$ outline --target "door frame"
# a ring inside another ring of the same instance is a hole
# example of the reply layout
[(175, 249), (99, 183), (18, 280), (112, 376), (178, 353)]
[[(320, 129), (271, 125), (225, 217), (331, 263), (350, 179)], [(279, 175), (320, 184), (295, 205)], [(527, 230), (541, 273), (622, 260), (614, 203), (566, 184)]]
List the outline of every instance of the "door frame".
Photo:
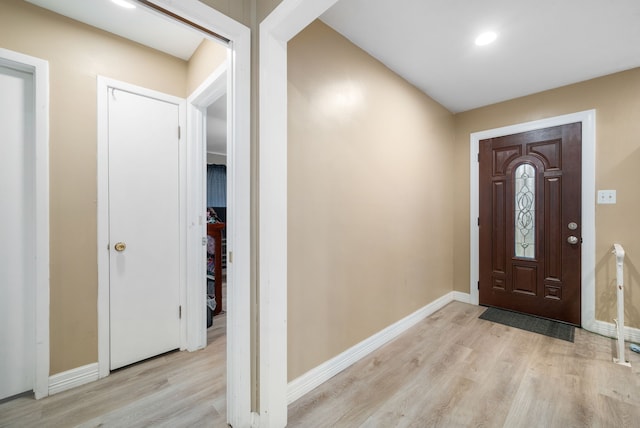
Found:
[(259, 115), (260, 119), (259, 134), (259, 228), (260, 232), (258, 273), (259, 281), (259, 338), (260, 348), (258, 364), (258, 382), (260, 406), (259, 413), (259, 426), (264, 427), (286, 427), (288, 402), (287, 389), (288, 382), (287, 371), (287, 189), (287, 42), (340, 0), (283, 0), (260, 24), (259, 51)]
[[(229, 57), (227, 86), (228, 102), (227, 120), (228, 124), (228, 158), (227, 173), (228, 183), (227, 196), (228, 200), (227, 219), (228, 252), (227, 277), (234, 280), (234, 287), (228, 292), (228, 303), (227, 332), (234, 331), (227, 339), (227, 365), (227, 422), (233, 426), (251, 426), (253, 422), (251, 389), (252, 382), (251, 311), (251, 180), (250, 111), (251, 77), (250, 71), (251, 45), (251, 33), (249, 28), (198, 0), (148, 0), (174, 15), (213, 31), (229, 40)], [(205, 223), (200, 231), (199, 225), (201, 215), (200, 207), (205, 205), (204, 193), (190, 188), (187, 194), (191, 201), (185, 209), (189, 232), (186, 238), (186, 270), (194, 269), (198, 262), (193, 260), (204, 256), (206, 248), (202, 245)], [(196, 183), (203, 178), (202, 169), (198, 173), (198, 165), (187, 163), (187, 183)], [(199, 149), (188, 134), (187, 139), (188, 151), (195, 154)]]
[[(187, 209), (194, 213), (200, 213), (195, 224), (188, 224), (187, 239), (193, 245), (187, 247), (193, 249), (195, 257), (187, 257), (190, 264), (187, 268), (187, 284), (191, 285), (187, 288), (186, 336), (186, 350), (191, 351), (205, 348), (207, 344), (206, 311), (206, 293), (207, 289), (206, 274), (206, 248), (203, 244), (202, 238), (207, 235), (206, 230), (206, 222), (202, 214), (206, 212), (206, 131), (207, 107), (226, 94), (229, 83), (229, 77), (227, 71), (227, 58), (187, 99), (187, 134), (189, 143), (187, 147), (187, 169), (192, 172), (187, 178), (187, 186), (190, 190), (187, 194)], [(228, 274), (227, 281), (227, 298), (233, 289), (233, 279)], [(227, 135), (231, 135), (230, 124), (227, 120)], [(230, 104), (227, 100), (227, 112)], [(227, 330), (227, 336), (233, 335)], [(229, 180), (228, 185), (234, 185)], [(229, 311), (227, 318), (231, 316)], [(233, 357), (228, 360), (233, 361)]]
[(574, 113), (472, 133), (470, 139), (470, 215), (469, 219), (470, 231), (470, 304), (479, 305), (478, 283), (479, 279), (479, 227), (477, 221), (479, 214), (479, 198), (478, 194), (479, 178), (479, 166), (478, 157), (480, 140), (530, 131), (578, 122), (582, 123), (582, 222), (581, 285), (581, 322), (583, 327), (592, 330), (595, 325), (595, 262), (596, 258), (595, 247), (595, 150), (596, 138), (595, 129), (596, 111), (594, 109)]
[(47, 61), (0, 47), (0, 65), (18, 69), (33, 75), (35, 101), (34, 122), (35, 127), (34, 144), (34, 158), (31, 166), (34, 177), (35, 236), (35, 301), (32, 307), (35, 312), (35, 341), (34, 345), (35, 353), (34, 382), (33, 389), (36, 399), (49, 396), (50, 340), (49, 330), (50, 298), (50, 276), (49, 263), (50, 259), (49, 236), (50, 229), (49, 218), (49, 66)]

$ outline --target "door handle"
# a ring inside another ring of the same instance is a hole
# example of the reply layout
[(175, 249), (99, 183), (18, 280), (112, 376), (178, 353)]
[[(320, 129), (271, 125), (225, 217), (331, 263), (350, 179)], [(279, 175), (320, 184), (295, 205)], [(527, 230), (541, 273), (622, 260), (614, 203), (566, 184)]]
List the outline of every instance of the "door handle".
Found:
[(567, 238), (567, 242), (570, 244), (574, 245), (578, 243), (579, 241), (579, 239), (575, 236), (570, 236)]
[(126, 248), (126, 244), (123, 242), (119, 242), (115, 244), (114, 249), (119, 252), (123, 252)]

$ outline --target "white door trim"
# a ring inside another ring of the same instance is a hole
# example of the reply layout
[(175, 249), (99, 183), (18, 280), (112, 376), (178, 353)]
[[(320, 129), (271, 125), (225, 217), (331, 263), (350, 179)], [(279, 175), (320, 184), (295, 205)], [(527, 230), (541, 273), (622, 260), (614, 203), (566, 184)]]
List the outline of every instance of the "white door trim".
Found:
[[(178, 105), (179, 111), (179, 125), (182, 130), (186, 129), (186, 103), (184, 99), (98, 75), (97, 82), (97, 192), (98, 295), (98, 369), (100, 378), (107, 376), (110, 371), (110, 345), (109, 254), (109, 175), (108, 106), (108, 88), (113, 88)], [(181, 135), (179, 142), (179, 223), (180, 227), (179, 272), (180, 281), (179, 285), (180, 305), (186, 308), (186, 163), (186, 135)], [(186, 324), (184, 316), (180, 321), (180, 349), (186, 349)]]
[(258, 268), (259, 284), (259, 341), (260, 345), (259, 370), (260, 427), (284, 427), (287, 421), (287, 216), (287, 42), (339, 0), (283, 0), (278, 6), (260, 25), (259, 88), (259, 112), (260, 118), (259, 143), (259, 264)]
[(49, 222), (49, 66), (47, 61), (5, 49), (0, 48), (0, 65), (17, 68), (33, 75), (35, 88), (35, 158), (32, 166), (35, 176), (35, 248), (36, 254), (35, 267), (35, 302), (34, 307), (36, 320), (35, 369), (33, 390), (37, 399), (49, 396), (50, 340), (49, 330), (50, 298), (50, 277), (49, 265), (50, 261), (49, 236), (50, 227)]
[(469, 220), (470, 230), (470, 303), (478, 305), (479, 299), (477, 286), (479, 279), (479, 229), (477, 223), (479, 212), (478, 188), (479, 184), (479, 167), (477, 155), (479, 151), (479, 140), (578, 122), (582, 122), (582, 239), (581, 306), (582, 327), (592, 331), (595, 327), (595, 263), (596, 257), (595, 250), (595, 149), (596, 139), (595, 128), (596, 110), (589, 110), (575, 113), (473, 133), (470, 136), (470, 216)]
[[(252, 355), (251, 338), (251, 217), (251, 174), (250, 117), (251, 71), (250, 67), (251, 47), (251, 34), (249, 28), (197, 0), (151, 0), (152, 2), (177, 15), (213, 31), (230, 40), (229, 45), (228, 84), (227, 88), (228, 102), (227, 118), (228, 128), (227, 171), (228, 184), (227, 195), (227, 236), (228, 240), (227, 277), (235, 286), (228, 290), (227, 332), (232, 331), (227, 337), (227, 422), (234, 427), (250, 427), (254, 418), (251, 409), (251, 359)], [(202, 213), (198, 208), (205, 205), (205, 198), (200, 202), (195, 199), (199, 195), (204, 198), (204, 192), (190, 192), (194, 199), (188, 206), (187, 219), (191, 225)], [(203, 248), (200, 242), (190, 234), (186, 256), (202, 254)], [(189, 169), (188, 174), (190, 182), (201, 180), (203, 176)], [(198, 147), (189, 147), (198, 152)]]
[[(206, 268), (205, 257), (206, 247), (203, 240), (206, 235), (206, 222), (204, 215), (206, 208), (206, 115), (207, 107), (226, 94), (230, 82), (227, 72), (227, 63), (225, 62), (212, 73), (187, 99), (187, 168), (189, 172), (187, 178), (187, 210), (188, 214), (187, 239), (187, 286), (187, 305), (186, 318), (187, 322), (186, 337), (186, 350), (191, 351), (205, 348), (207, 344), (206, 311)], [(227, 274), (227, 292), (230, 293), (233, 288), (232, 278)], [(233, 186), (232, 180), (227, 180), (230, 195)], [(227, 337), (231, 337), (233, 333), (227, 330)], [(231, 123), (227, 120), (227, 133)]]
[[(227, 329), (234, 332), (227, 339), (227, 420), (232, 426), (243, 427), (252, 425), (253, 416), (251, 409), (251, 356), (256, 354), (251, 348), (251, 270), (251, 215), (250, 194), (251, 188), (250, 131), (251, 79), (250, 75), (251, 35), (249, 28), (197, 0), (149, 0), (175, 14), (229, 39), (230, 59), (228, 67), (228, 122), (230, 129), (228, 133), (228, 154), (227, 177), (234, 187), (228, 189), (227, 228), (229, 258), (227, 266), (227, 276), (234, 280), (234, 289), (229, 291)], [(201, 244), (190, 233), (187, 244), (187, 267), (192, 268), (190, 257), (203, 251)], [(195, 199), (187, 207), (187, 219), (189, 223), (196, 221), (201, 212), (193, 212), (194, 207), (204, 206), (204, 199), (200, 203)], [(196, 171), (188, 170), (187, 174), (190, 184), (203, 178)], [(204, 193), (196, 192), (191, 196), (204, 197)]]

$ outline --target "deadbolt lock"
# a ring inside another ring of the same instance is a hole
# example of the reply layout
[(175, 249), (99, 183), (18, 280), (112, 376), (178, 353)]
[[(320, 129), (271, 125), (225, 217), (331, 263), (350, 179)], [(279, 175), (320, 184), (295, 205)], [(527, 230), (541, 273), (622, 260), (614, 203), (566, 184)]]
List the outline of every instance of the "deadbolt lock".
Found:
[(125, 250), (126, 248), (126, 244), (122, 242), (117, 242), (114, 247), (116, 251), (121, 252)]

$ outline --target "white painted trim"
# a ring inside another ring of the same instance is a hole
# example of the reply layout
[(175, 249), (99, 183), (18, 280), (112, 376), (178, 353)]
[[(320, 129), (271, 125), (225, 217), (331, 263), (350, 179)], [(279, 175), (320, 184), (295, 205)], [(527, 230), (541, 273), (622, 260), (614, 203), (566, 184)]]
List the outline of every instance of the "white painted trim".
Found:
[(188, 283), (186, 320), (187, 324), (187, 351), (193, 351), (205, 348), (207, 343), (206, 334), (206, 309), (202, 301), (206, 298), (206, 264), (205, 259), (206, 245), (203, 245), (203, 238), (206, 234), (203, 230), (206, 220), (204, 216), (205, 206), (204, 159), (200, 149), (206, 145), (205, 130), (205, 110), (194, 105), (193, 99), (187, 98), (187, 138), (188, 142), (187, 153), (188, 168), (190, 172), (188, 176), (187, 208), (188, 212), (187, 217), (187, 283)]
[[(615, 324), (603, 321), (596, 320), (593, 324), (589, 331), (605, 336), (615, 339), (617, 338), (617, 329)], [(640, 329), (635, 328), (626, 326), (624, 328), (624, 337), (626, 341), (636, 343), (640, 343)]]
[[(109, 196), (108, 128), (108, 101), (107, 96), (108, 88), (113, 88), (174, 104), (178, 106), (179, 117), (178, 121), (181, 129), (186, 129), (186, 103), (184, 99), (128, 83), (101, 76), (97, 76), (97, 131), (97, 221), (98, 289), (98, 370), (100, 378), (107, 376), (110, 371), (110, 342), (109, 279)], [(181, 135), (179, 142), (179, 227), (180, 245), (179, 274), (180, 282), (179, 287), (180, 303), (188, 312), (186, 297), (186, 196), (187, 192), (186, 173), (187, 169), (185, 135)], [(186, 349), (186, 316), (180, 320), (180, 349)]]
[(33, 389), (36, 399), (46, 397), (49, 393), (50, 336), (49, 331), (50, 297), (50, 272), (49, 268), (50, 258), (49, 237), (50, 233), (49, 204), (49, 65), (47, 61), (20, 53), (0, 48), (0, 64), (19, 68), (33, 75), (35, 88), (35, 158), (33, 167), (35, 172), (35, 249), (36, 253), (35, 268), (35, 301), (34, 308), (36, 320), (35, 325), (36, 331), (34, 381)]
[(471, 303), (470, 297), (469, 293), (454, 291), (452, 292), (453, 298), (453, 300), (463, 303), (467, 303), (467, 304)]
[(259, 199), (259, 265), (258, 269), (259, 287), (259, 341), (260, 345), (259, 366), (260, 428), (277, 428), (286, 426), (287, 416), (287, 223), (287, 149), (286, 126), (286, 44), (282, 46), (279, 41), (260, 33), (260, 90)]
[(258, 267), (259, 287), (259, 337), (260, 349), (258, 365), (259, 379), (260, 427), (284, 427), (287, 423), (287, 225), (287, 42), (339, 0), (284, 0), (276, 8), (260, 25), (259, 74), (259, 114), (260, 118), (259, 135), (259, 263)]
[(109, 242), (108, 173), (108, 124), (107, 117), (108, 113), (107, 94), (107, 83), (98, 75), (97, 82), (97, 247), (98, 280), (97, 305), (98, 340), (98, 369), (99, 379), (108, 376), (110, 369), (110, 349), (109, 345), (110, 331), (109, 324), (110, 316), (109, 293), (109, 255), (107, 249)]
[(595, 317), (595, 240), (596, 236), (595, 219), (595, 187), (596, 110), (589, 110), (580, 112), (478, 132), (470, 134), (470, 275), (470, 303), (478, 305), (479, 299), (477, 284), (479, 277), (479, 230), (477, 223), (479, 212), (478, 187), (479, 183), (479, 166), (476, 155), (479, 151), (479, 140), (578, 122), (582, 122), (582, 236), (583, 240), (582, 249), (582, 270), (581, 274), (582, 288), (581, 292), (582, 298), (582, 327), (593, 332), (597, 327)]
[[(216, 10), (196, 0), (150, 0), (166, 9), (197, 24), (210, 29), (230, 40), (230, 61), (228, 65), (227, 130), (228, 134), (227, 175), (229, 186), (227, 190), (227, 232), (228, 246), (227, 282), (235, 284), (227, 289), (227, 332), (234, 332), (227, 335), (227, 422), (234, 427), (252, 426), (254, 416), (251, 411), (251, 357), (252, 353), (251, 340), (251, 208), (250, 201), (251, 181), (250, 110), (251, 78), (250, 73), (251, 39), (250, 29)], [(199, 254), (192, 242), (187, 254)], [(197, 171), (190, 171), (190, 180), (198, 180)], [(198, 205), (198, 201), (194, 199), (189, 206), (191, 210)], [(188, 218), (193, 220), (194, 212), (188, 212)]]
[[(206, 154), (206, 111), (207, 107), (226, 94), (229, 81), (226, 71), (227, 67), (226, 61), (212, 73), (187, 99), (187, 230), (187, 309), (186, 313), (187, 333), (186, 350), (191, 351), (205, 348), (207, 344), (206, 313), (206, 247), (203, 243), (206, 236), (206, 220), (204, 216), (206, 208)], [(234, 287), (227, 277), (228, 289)], [(227, 331), (227, 337), (231, 337), (233, 332)], [(229, 188), (233, 185), (228, 179)]]
[(389, 326), (350, 348), (333, 358), (325, 362), (292, 381), (288, 385), (287, 400), (289, 404), (293, 402), (339, 373), (362, 359), (405, 332), (418, 323), (456, 299), (459, 295), (455, 292), (450, 292), (404, 318)]
[(188, 102), (196, 103), (194, 104), (205, 109), (227, 93), (229, 84), (230, 83), (227, 77), (228, 63), (229, 59), (228, 59), (216, 68), (187, 98)]
[(98, 363), (94, 363), (75, 368), (58, 374), (52, 375), (49, 379), (49, 394), (52, 395), (92, 382), (98, 380)]

